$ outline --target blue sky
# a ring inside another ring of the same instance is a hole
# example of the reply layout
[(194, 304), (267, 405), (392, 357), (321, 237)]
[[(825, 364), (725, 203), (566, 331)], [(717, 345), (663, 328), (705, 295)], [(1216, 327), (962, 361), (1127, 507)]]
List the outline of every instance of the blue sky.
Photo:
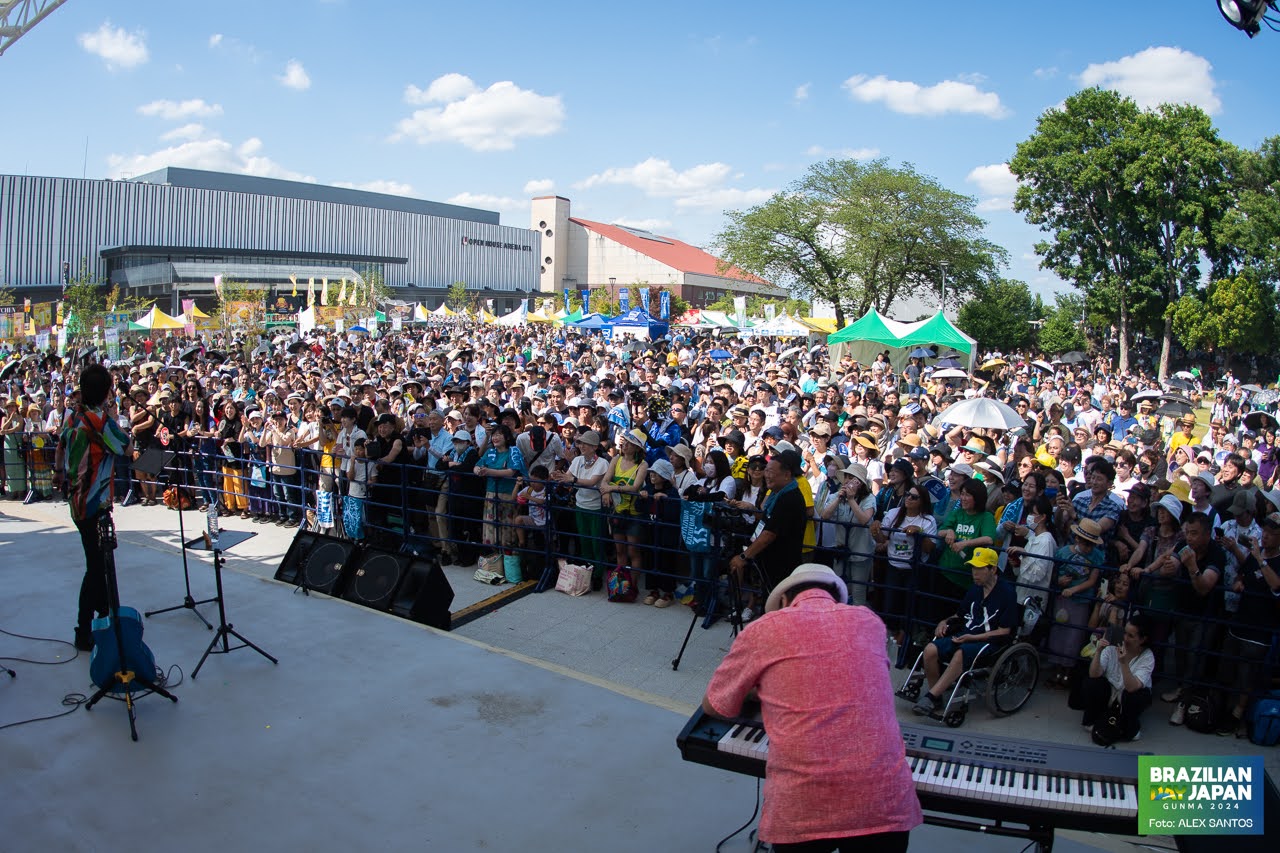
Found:
[(109, 4), (71, 0), (0, 56), (6, 119), (0, 138), (0, 172), (62, 176), (127, 177), (169, 164), (369, 188), (499, 210), (504, 224), (528, 226), (528, 198), (553, 192), (572, 199), (575, 216), (645, 227), (705, 246), (724, 223), (723, 211), (760, 202), (827, 156), (887, 156), (978, 199), (991, 239), (1010, 251), (1009, 274), (1048, 294), (1063, 285), (1039, 267), (1032, 250), (1038, 232), (1009, 209), (1012, 182), (1003, 165), (1043, 112), (1088, 83), (1114, 87), (1145, 105), (1184, 100), (1208, 109), (1224, 138), (1247, 148), (1280, 131), (1278, 102), (1269, 83), (1280, 77), (1280, 35), (1266, 29), (1252, 41), (1222, 21), (1214, 0), (1174, 0), (1162, 4), (1101, 2), (813, 3), (531, 3), (437, 4), (305, 0), (205, 3), (120, 2)]

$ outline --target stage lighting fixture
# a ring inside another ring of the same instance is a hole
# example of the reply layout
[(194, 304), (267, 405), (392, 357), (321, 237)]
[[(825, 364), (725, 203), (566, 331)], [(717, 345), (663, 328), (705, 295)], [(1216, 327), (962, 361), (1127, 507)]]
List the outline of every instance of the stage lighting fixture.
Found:
[(1269, 9), (1275, 12), (1275, 0), (1218, 0), (1219, 11), (1227, 22), (1236, 28), (1244, 32), (1251, 38), (1260, 33), (1261, 23), (1266, 23), (1270, 29), (1276, 30), (1276, 20), (1265, 16)]

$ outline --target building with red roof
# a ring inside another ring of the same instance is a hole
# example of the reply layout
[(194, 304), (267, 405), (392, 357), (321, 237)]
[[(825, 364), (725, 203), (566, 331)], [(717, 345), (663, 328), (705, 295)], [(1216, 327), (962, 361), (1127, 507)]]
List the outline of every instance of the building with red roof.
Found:
[(734, 266), (723, 267), (719, 259), (705, 250), (674, 238), (622, 225), (597, 222), (570, 216), (570, 200), (557, 196), (545, 196), (532, 199), (531, 228), (541, 234), (542, 257), (539, 289), (545, 293), (579, 292), (587, 289), (608, 291), (612, 302), (620, 288), (646, 284), (653, 288), (667, 288), (697, 308), (729, 295), (757, 294), (772, 298), (786, 298), (788, 293)]

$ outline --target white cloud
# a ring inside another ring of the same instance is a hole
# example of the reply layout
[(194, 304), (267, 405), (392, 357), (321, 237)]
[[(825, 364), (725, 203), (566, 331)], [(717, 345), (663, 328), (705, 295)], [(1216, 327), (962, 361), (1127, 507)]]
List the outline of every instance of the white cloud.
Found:
[(1111, 89), (1134, 100), (1142, 108), (1152, 108), (1164, 103), (1189, 103), (1199, 106), (1212, 115), (1221, 110), (1221, 102), (1215, 90), (1216, 84), (1212, 74), (1212, 65), (1203, 57), (1176, 47), (1152, 47), (1112, 62), (1090, 64), (1078, 77), (1081, 84)]
[(883, 75), (872, 77), (856, 75), (847, 79), (843, 85), (854, 99), (866, 103), (882, 102), (891, 111), (911, 115), (941, 115), (949, 113), (977, 114), (993, 118), (1001, 118), (1008, 115), (997, 94), (980, 90), (974, 84), (953, 80), (944, 80), (932, 86), (925, 87), (913, 82), (891, 80)]
[(441, 103), (445, 106), (428, 106), (401, 120), (391, 138), (394, 142), (408, 138), (421, 144), (436, 142), (455, 142), (477, 151), (510, 150), (518, 138), (550, 135), (558, 131), (564, 120), (564, 107), (560, 96), (546, 96), (519, 87), (511, 81), (500, 81), (481, 91), (469, 78), (459, 74), (446, 74), (432, 82), (425, 91), (413, 86), (407, 87), (404, 97), (409, 104)]
[(285, 87), (300, 91), (310, 88), (311, 80), (300, 61), (292, 58), (286, 65), (284, 74), (276, 78)]
[(386, 179), (377, 179), (361, 183), (343, 182), (336, 182), (333, 186), (362, 190), (372, 192), (404, 196), (413, 196), (413, 189), (410, 184)]
[(1005, 162), (975, 167), (966, 175), (966, 181), (976, 184), (982, 197), (977, 206), (978, 211), (1002, 211), (1011, 209), (1013, 196), (1018, 186), (1017, 178), (1012, 174)]
[(524, 193), (531, 195), (542, 195), (550, 193), (554, 188), (554, 181), (551, 179), (534, 179), (526, 182), (523, 189)]
[(720, 162), (696, 165), (682, 171), (675, 170), (669, 161), (652, 157), (633, 166), (610, 168), (576, 183), (575, 188), (586, 189), (609, 185), (633, 186), (651, 197), (674, 198), (677, 208), (715, 209), (756, 204), (771, 196), (775, 190), (757, 188), (746, 190), (723, 186), (733, 175), (732, 167)]
[(804, 152), (809, 157), (840, 157), (848, 159), (861, 160), (873, 159), (881, 153), (880, 149), (872, 147), (854, 148), (840, 148), (830, 149), (817, 145), (812, 145)]
[(655, 231), (668, 227), (672, 224), (671, 221), (657, 218), (639, 219), (631, 219), (623, 217), (612, 220), (611, 224), (634, 229), (649, 231)]
[(108, 20), (95, 31), (78, 35), (78, 42), (84, 50), (103, 59), (109, 69), (121, 68), (132, 68), (147, 62), (149, 55), (145, 42), (145, 35), (142, 31), (128, 32), (122, 28), (113, 28)]
[(433, 103), (448, 103), (463, 99), (478, 92), (479, 88), (469, 77), (455, 72), (450, 72), (431, 82), (425, 91), (410, 83), (406, 88), (403, 99), (408, 103), (414, 105), (423, 105)]
[(140, 115), (158, 117), (168, 120), (175, 120), (196, 117), (210, 117), (222, 114), (223, 108), (218, 104), (210, 104), (200, 99), (190, 99), (182, 101), (160, 99), (138, 106), (137, 111)]
[(1060, 70), (1055, 66), (1050, 67), (1044, 67), (1036, 68), (1033, 73), (1036, 78), (1041, 79), (1050, 79), (1056, 77)]
[(675, 203), (678, 209), (688, 209), (721, 210), (753, 206), (768, 200), (776, 191), (772, 189), (756, 188), (751, 189), (721, 188), (678, 199)]
[(160, 139), (163, 141), (168, 141), (197, 139), (203, 136), (205, 132), (204, 126), (199, 123), (189, 123), (172, 129), (161, 135)]
[(208, 45), (211, 48), (215, 48), (219, 46), (223, 39), (223, 35), (220, 33), (216, 33), (209, 36)]
[(109, 178), (129, 178), (168, 166), (193, 168), (309, 182), (315, 182), (314, 177), (286, 169), (261, 153), (263, 145), (260, 139), (252, 137), (237, 146), (216, 136), (195, 139), (149, 153), (125, 155), (112, 153), (107, 158)]
[(808, 99), (810, 95), (810, 90), (811, 84), (806, 82), (795, 89), (793, 97), (795, 101), (804, 101)]
[(987, 80), (987, 76), (979, 72), (969, 72), (956, 75), (956, 79), (961, 82), (975, 85), (979, 85)]

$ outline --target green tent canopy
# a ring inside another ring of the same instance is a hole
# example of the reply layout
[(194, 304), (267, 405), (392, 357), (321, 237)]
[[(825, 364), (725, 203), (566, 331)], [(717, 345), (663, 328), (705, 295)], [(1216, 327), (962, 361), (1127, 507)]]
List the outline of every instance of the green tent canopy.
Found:
[(899, 371), (906, 364), (910, 350), (916, 347), (934, 345), (944, 348), (951, 348), (962, 354), (971, 370), (977, 342), (954, 326), (940, 311), (931, 318), (913, 323), (904, 323), (885, 317), (873, 308), (861, 318), (828, 337), (828, 343), (831, 347), (831, 364), (837, 364), (846, 354), (862, 364), (870, 364), (880, 352), (889, 351), (891, 364)]

